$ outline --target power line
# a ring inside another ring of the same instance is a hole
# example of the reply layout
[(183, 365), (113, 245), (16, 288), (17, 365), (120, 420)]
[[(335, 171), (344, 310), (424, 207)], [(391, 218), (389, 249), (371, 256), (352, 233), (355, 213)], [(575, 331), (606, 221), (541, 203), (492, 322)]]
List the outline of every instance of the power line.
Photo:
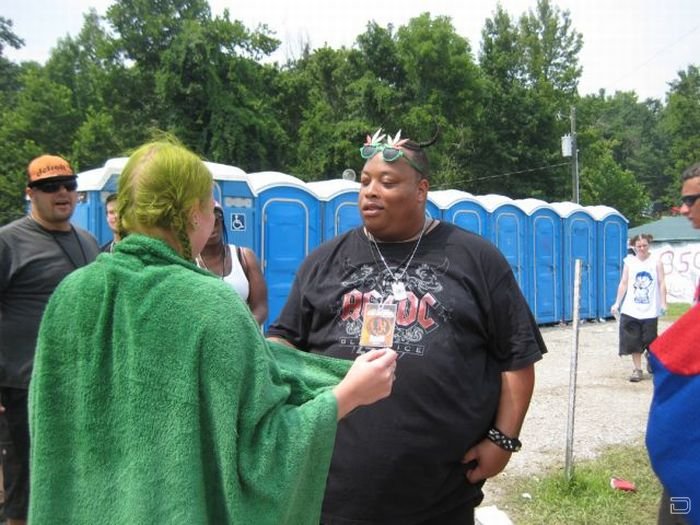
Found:
[(563, 163), (552, 164), (544, 166), (509, 172), (493, 175), (468, 179), (459, 179), (435, 186), (435, 189), (448, 189), (447, 186), (452, 186), (457, 183), (467, 183), (503, 177), (513, 175), (535, 172), (563, 166), (567, 166), (571, 162), (561, 162)]
[(691, 29), (687, 32), (671, 43), (658, 50), (658, 51), (650, 56), (646, 60), (624, 74), (618, 77), (612, 84), (614, 84), (621, 80), (630, 76), (638, 71), (647, 65), (654, 60), (660, 55), (676, 45), (690, 35), (699, 29), (700, 25), (697, 25)]

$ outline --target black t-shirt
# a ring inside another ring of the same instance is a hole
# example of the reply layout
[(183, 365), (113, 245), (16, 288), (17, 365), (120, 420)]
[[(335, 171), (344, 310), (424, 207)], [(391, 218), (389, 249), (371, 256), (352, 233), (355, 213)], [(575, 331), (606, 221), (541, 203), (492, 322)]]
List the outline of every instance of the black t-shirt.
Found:
[[(496, 415), (500, 392), (502, 371), (520, 369), (540, 359), (546, 350), (538, 328), (507, 262), (492, 244), (449, 223), (442, 223), (424, 236), (404, 276), (407, 298), (399, 302), (393, 348), (400, 353), (392, 396), (367, 407), (361, 407), (340, 422), (323, 507), (323, 524), (413, 524), (482, 497), (480, 486), (467, 484), (461, 460), (466, 450), (484, 438)], [(277, 321), (271, 325), (267, 335), (282, 337), (302, 349), (351, 360), (366, 349), (359, 346), (364, 304), (386, 300), (391, 293), (391, 274), (400, 275), (417, 243), (378, 243), (391, 272), (386, 269), (379, 254), (360, 227), (328, 242), (309, 255), (300, 268), (286, 304)]]
[(95, 237), (82, 229), (74, 228), (67, 232), (48, 231), (28, 216), (0, 228), (0, 387), (27, 388), (30, 379), (38, 329), (44, 309), (50, 296), (64, 277), (72, 271), (93, 261), (100, 251)]

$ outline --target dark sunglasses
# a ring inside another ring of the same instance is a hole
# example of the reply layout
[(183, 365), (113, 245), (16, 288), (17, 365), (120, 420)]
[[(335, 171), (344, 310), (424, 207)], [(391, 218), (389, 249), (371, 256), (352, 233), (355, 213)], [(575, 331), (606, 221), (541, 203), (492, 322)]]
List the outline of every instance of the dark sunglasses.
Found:
[(64, 187), (67, 191), (71, 192), (76, 191), (78, 184), (76, 180), (71, 180), (67, 181), (49, 182), (44, 182), (34, 185), (32, 189), (37, 189), (45, 193), (55, 193), (59, 191), (61, 187)]
[(697, 199), (700, 198), (700, 193), (696, 194), (684, 195), (680, 198), (681, 203), (689, 208), (693, 206)]
[(423, 172), (422, 168), (418, 165), (408, 156), (407, 156), (403, 150), (383, 144), (376, 145), (365, 145), (360, 148), (361, 157), (366, 160), (370, 159), (376, 154), (381, 151), (383, 160), (387, 162), (394, 162), (400, 158), (403, 157), (411, 166), (422, 174)]

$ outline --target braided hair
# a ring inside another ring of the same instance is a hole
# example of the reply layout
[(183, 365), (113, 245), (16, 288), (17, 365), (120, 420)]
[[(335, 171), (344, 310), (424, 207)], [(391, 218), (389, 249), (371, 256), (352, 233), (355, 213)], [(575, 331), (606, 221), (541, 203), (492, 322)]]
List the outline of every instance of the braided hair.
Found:
[(126, 237), (130, 232), (159, 229), (169, 232), (176, 238), (180, 246), (180, 253), (187, 259), (192, 259), (192, 250), (189, 237), (189, 233), (193, 227), (191, 223), (191, 213), (194, 207), (211, 199), (213, 179), (211, 173), (198, 157), (184, 147), (171, 141), (164, 140), (148, 143), (140, 147), (132, 154), (119, 178), (118, 189), (118, 216), (117, 229), (121, 238)]

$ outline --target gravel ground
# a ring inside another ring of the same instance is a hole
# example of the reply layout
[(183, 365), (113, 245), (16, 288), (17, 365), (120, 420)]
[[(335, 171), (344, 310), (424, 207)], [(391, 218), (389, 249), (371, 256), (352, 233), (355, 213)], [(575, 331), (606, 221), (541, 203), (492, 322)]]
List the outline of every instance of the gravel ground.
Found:
[[(632, 442), (644, 435), (653, 382), (647, 373), (639, 384), (627, 381), (633, 367), (630, 357), (619, 357), (617, 353), (618, 325), (615, 321), (585, 323), (580, 325), (575, 407), (573, 457), (575, 466), (577, 460), (593, 458), (605, 445)], [(520, 437), (524, 448), (513, 456), (503, 473), (487, 482), (485, 486), (485, 499), (481, 506), (498, 505), (505, 483), (509, 478), (540, 474), (550, 468), (564, 468), (569, 397), (569, 387), (573, 330), (571, 326), (543, 327), (542, 332), (549, 351), (536, 366), (536, 385), (531, 404)], [(660, 332), (670, 323), (662, 321), (659, 327)]]

